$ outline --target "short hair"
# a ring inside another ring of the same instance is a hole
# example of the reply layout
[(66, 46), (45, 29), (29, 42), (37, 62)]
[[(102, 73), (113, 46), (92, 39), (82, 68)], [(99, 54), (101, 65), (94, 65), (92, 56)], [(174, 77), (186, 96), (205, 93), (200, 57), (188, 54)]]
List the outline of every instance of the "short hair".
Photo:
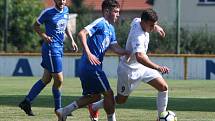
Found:
[(118, 1), (116, 0), (104, 0), (102, 4), (102, 10), (103, 12), (106, 8), (107, 9), (111, 10), (115, 8), (120, 8), (120, 5)]
[(152, 9), (151, 8), (143, 10), (141, 17), (141, 20), (145, 21), (149, 21), (156, 22), (158, 19), (157, 13)]

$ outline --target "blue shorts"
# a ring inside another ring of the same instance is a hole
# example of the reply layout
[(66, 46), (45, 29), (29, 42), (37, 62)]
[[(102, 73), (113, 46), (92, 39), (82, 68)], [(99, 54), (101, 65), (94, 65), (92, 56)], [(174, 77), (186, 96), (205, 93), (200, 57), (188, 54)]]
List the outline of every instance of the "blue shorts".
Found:
[(88, 67), (88, 70), (86, 65), (84, 66), (83, 64), (82, 68), (78, 68), (80, 69), (80, 73), (79, 74), (82, 86), (83, 91), (82, 93), (83, 95), (96, 94), (100, 94), (107, 91), (111, 89), (110, 86), (110, 85), (106, 76), (104, 72), (105, 71), (101, 71), (103, 70), (99, 68), (89, 69)]
[(42, 50), (42, 59), (41, 66), (46, 69), (51, 73), (57, 73), (62, 72), (62, 63), (63, 51), (63, 47), (61, 48), (62, 47), (52, 48), (47, 48), (43, 47)]

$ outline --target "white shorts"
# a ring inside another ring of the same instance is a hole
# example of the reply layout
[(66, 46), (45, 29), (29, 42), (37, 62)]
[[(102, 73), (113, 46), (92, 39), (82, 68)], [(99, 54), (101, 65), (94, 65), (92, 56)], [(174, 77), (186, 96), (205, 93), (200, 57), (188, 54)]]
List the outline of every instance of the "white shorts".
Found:
[(120, 62), (117, 69), (118, 80), (117, 83), (117, 93), (122, 95), (125, 96), (129, 96), (130, 94), (140, 83), (142, 81), (146, 83), (156, 78), (162, 78), (161, 74), (156, 70), (149, 68), (145, 66), (141, 66), (137, 69), (133, 69), (129, 67), (125, 63), (121, 62)]

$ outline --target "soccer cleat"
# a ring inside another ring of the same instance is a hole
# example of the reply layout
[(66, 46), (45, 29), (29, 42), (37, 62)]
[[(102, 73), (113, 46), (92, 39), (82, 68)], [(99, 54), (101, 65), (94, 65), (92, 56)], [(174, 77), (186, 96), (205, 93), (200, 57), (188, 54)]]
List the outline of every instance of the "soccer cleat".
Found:
[(66, 121), (67, 117), (68, 116), (64, 114), (63, 109), (64, 108), (61, 108), (55, 111), (56, 116), (57, 114), (58, 120), (59, 121)]
[(92, 108), (92, 104), (89, 104), (88, 106), (88, 110), (90, 114), (90, 117), (91, 121), (98, 121), (99, 114), (99, 110), (94, 111)]
[(22, 101), (19, 105), (19, 107), (23, 110), (24, 110), (25, 113), (29, 116), (35, 116), (32, 111), (31, 109), (31, 105), (30, 102), (25, 99), (25, 100)]

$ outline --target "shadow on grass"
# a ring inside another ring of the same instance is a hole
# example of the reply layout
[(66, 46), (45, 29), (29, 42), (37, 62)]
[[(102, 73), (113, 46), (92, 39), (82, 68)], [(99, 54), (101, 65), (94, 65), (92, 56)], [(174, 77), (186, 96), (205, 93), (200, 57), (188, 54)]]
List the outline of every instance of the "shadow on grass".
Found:
[[(206, 98), (202, 99), (196, 98), (169, 98), (169, 102), (168, 107), (169, 110), (186, 111), (197, 111), (214, 112), (215, 110), (214, 106), (215, 104), (215, 99), (213, 98)], [(117, 108), (137, 109), (141, 109), (156, 110), (156, 98), (154, 97), (138, 97), (130, 96), (126, 104), (118, 105), (117, 104)], [(0, 105), (5, 106), (16, 106), (20, 103), (19, 102), (23, 100), (24, 96), (18, 95), (3, 95), (5, 96), (0, 96)], [(45, 96), (41, 95), (43, 96), (38, 96), (38, 98), (34, 101), (32, 106), (37, 107), (54, 107), (53, 101), (53, 97), (51, 96)], [(67, 105), (68, 104), (72, 101), (77, 99), (80, 97), (70, 96), (64, 96), (62, 97), (63, 105)]]

